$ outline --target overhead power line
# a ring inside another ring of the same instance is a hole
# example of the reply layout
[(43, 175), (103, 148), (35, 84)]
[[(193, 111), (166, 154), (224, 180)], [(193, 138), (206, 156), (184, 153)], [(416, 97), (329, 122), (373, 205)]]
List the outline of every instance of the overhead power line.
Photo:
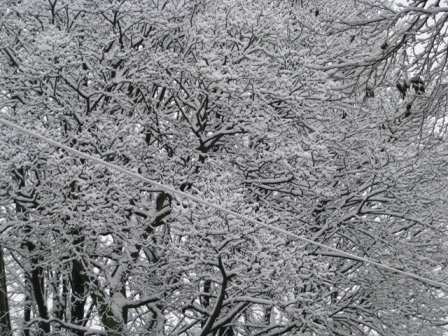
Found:
[(105, 166), (110, 169), (115, 170), (140, 180), (151, 184), (163, 190), (205, 205), (209, 207), (240, 219), (265, 228), (288, 236), (312, 245), (338, 253), (334, 256), (341, 257), (345, 257), (354, 260), (373, 265), (383, 269), (409, 277), (413, 278), (429, 285), (439, 288), (448, 288), (448, 284), (441, 283), (421, 276), (392, 267), (370, 259), (357, 256), (312, 240), (298, 235), (277, 227), (261, 222), (215, 204), (173, 188), (147, 178), (141, 175), (102, 160), (62, 144), (56, 141), (49, 139), (44, 136), (28, 130), (15, 124), (0, 118), (0, 123), (13, 129), (19, 132), (33, 137), (65, 150), (77, 156)]

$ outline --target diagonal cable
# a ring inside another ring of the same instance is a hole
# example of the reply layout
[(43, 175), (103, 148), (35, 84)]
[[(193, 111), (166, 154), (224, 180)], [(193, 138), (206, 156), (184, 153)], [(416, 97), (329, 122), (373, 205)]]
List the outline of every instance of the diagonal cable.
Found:
[(343, 257), (379, 267), (380, 268), (412, 278), (437, 288), (448, 288), (448, 284), (443, 283), (426, 278), (410, 272), (404, 271), (398, 269), (367, 258), (360, 257), (309, 239), (295, 234), (288, 231), (250, 218), (233, 211), (181, 191), (152, 180), (141, 175), (89, 155), (33, 132), (0, 118), (0, 123), (13, 129), (23, 134), (31, 136), (80, 157), (105, 166), (110, 169), (118, 171), (135, 178), (153, 185), (163, 190), (208, 206), (222, 212), (264, 228), (289, 236), (296, 239), (319, 247), (331, 251), (336, 252), (338, 257)]

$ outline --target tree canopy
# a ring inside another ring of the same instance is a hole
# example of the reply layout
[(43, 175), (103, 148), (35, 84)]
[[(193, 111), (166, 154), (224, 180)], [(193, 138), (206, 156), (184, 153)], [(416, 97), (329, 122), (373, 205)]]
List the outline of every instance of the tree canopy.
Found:
[[(401, 6), (382, 0), (300, 1), (236, 0), (7, 0), (0, 5), (0, 117), (84, 153), (301, 237), (426, 278), (448, 285), (447, 244), (448, 157), (447, 136), (447, 46), (448, 6), (441, 1), (412, 0)], [(447, 288), (394, 273), (336, 252), (302, 242), (181, 197), (1, 125), (0, 132), (0, 333), (7, 335), (165, 335), (169, 336), (382, 335), (444, 335), (448, 322)]]

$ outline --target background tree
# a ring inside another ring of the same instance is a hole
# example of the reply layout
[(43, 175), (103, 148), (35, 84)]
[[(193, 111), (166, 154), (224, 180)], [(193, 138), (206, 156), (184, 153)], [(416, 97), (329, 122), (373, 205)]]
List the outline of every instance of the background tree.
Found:
[[(446, 40), (439, 36), (446, 25), (446, 8), (418, 0), (399, 10), (378, 1), (315, 2), (219, 1), (54, 1), (9, 2), (2, 12), (0, 35), (2, 117), (84, 152), (261, 221), (339, 249), (446, 283), (446, 173), (444, 51)], [(0, 245), (5, 249), (12, 327), (27, 334), (190, 335), (374, 335), (442, 335), (447, 306), (444, 290), (279, 235), (183, 199), (2, 127), (1, 196), (2, 219)]]

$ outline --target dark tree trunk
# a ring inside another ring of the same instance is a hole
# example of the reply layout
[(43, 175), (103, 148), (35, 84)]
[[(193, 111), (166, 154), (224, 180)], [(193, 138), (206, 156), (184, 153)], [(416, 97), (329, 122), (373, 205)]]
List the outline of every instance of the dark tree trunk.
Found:
[(3, 253), (3, 249), (0, 245), (0, 334), (6, 336), (11, 334), (11, 325), (8, 300), (6, 279), (5, 266)]

